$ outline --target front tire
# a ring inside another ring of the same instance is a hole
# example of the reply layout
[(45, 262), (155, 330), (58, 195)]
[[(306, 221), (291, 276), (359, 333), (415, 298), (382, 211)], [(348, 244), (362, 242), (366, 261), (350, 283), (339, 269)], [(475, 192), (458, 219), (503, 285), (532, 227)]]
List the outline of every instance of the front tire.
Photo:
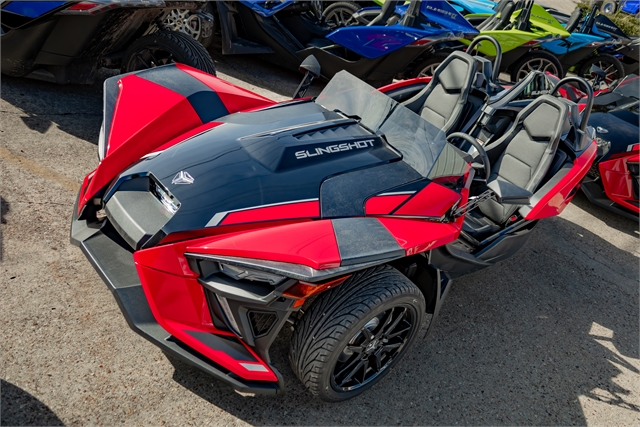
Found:
[(564, 71), (562, 65), (555, 55), (552, 54), (543, 50), (536, 50), (528, 53), (513, 65), (510, 78), (512, 82), (517, 82), (523, 79), (532, 71), (536, 70), (550, 73), (556, 76), (560, 79), (564, 77)]
[(606, 74), (605, 83), (608, 85), (617, 80), (625, 76), (624, 66), (618, 59), (611, 55), (605, 54), (599, 55), (587, 59), (580, 68), (578, 75), (590, 83), (592, 82), (593, 78), (590, 71), (592, 65), (595, 65), (602, 69)]
[(152, 33), (137, 40), (127, 49), (123, 58), (121, 72), (126, 73), (174, 63), (182, 63), (210, 74), (215, 75), (215, 67), (211, 56), (201, 44), (190, 36), (182, 32), (165, 30)]
[(601, 8), (601, 12), (608, 15), (611, 15), (615, 13), (617, 9), (617, 2), (614, 0), (607, 0), (602, 4)]
[(364, 392), (380, 381), (401, 358), (416, 338), (424, 317), (426, 304), (423, 294), (410, 280), (393, 268), (386, 265), (365, 270), (354, 274), (341, 285), (320, 295), (311, 305), (297, 325), (292, 338), (289, 354), (291, 367), (300, 380), (313, 394), (326, 401), (335, 402), (350, 399)]

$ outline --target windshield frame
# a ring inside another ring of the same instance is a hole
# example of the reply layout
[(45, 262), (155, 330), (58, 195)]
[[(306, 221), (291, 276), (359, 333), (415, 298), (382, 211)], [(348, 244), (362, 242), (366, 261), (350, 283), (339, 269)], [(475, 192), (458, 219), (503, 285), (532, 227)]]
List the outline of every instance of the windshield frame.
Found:
[(444, 131), (419, 115), (346, 71), (340, 71), (331, 80), (314, 101), (325, 109), (337, 112), (347, 117), (357, 119), (359, 124), (368, 130), (383, 137), (390, 146), (402, 155), (402, 160), (408, 164), (422, 176), (426, 178), (446, 146), (447, 142)]

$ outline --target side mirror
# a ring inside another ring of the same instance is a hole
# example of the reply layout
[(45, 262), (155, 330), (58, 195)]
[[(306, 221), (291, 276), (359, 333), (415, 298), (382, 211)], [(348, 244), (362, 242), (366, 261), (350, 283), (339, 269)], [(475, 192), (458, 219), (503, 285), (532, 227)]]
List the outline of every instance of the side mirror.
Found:
[(520, 205), (524, 205), (528, 204), (532, 196), (531, 192), (523, 188), (503, 180), (495, 179), (487, 184), (488, 188), (492, 190), (498, 202), (503, 204)]
[(311, 56), (306, 57), (299, 67), (299, 71), (304, 74), (304, 76), (293, 97), (293, 99), (302, 98), (311, 84), (314, 78), (320, 77), (321, 73), (321, 67), (319, 63), (316, 58), (312, 54)]

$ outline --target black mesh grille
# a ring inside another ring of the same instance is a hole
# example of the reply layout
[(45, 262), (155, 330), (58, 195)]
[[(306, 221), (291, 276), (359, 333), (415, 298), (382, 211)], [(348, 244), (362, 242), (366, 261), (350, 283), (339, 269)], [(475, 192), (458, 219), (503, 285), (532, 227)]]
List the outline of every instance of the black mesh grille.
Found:
[(268, 312), (250, 311), (248, 315), (253, 334), (256, 338), (267, 335), (272, 327), (276, 320), (276, 314), (272, 312)]

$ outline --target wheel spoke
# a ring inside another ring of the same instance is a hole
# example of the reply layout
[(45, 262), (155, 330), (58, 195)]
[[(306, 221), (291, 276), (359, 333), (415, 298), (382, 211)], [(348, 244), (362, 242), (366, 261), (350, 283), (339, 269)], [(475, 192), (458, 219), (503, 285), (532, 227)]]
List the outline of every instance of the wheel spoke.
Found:
[(364, 360), (363, 362), (363, 366), (362, 381), (359, 382), (362, 384), (366, 381), (366, 376), (369, 366), (369, 362), (368, 360)]
[(352, 352), (353, 353), (360, 353), (363, 351), (363, 347), (362, 346), (348, 345), (347, 344), (346, 350), (348, 350)]
[(385, 345), (382, 348), (382, 352), (385, 353), (393, 349), (399, 348), (403, 343), (401, 342), (402, 343), (397, 343)]
[(151, 68), (151, 65), (143, 58), (142, 53), (143, 52), (138, 52), (135, 56), (144, 64), (146, 68)]
[(153, 53), (151, 50), (147, 49), (148, 50), (151, 57), (152, 65), (154, 67), (158, 65), (158, 62)]
[(362, 359), (358, 356), (354, 356), (350, 362), (346, 363), (346, 365), (342, 367), (342, 369), (334, 376), (337, 378), (354, 366), (354, 364), (361, 361)]
[(375, 336), (375, 338), (380, 338), (384, 333), (387, 327), (392, 321), (395, 308), (392, 308), (388, 313), (383, 323), (380, 328), (380, 330)]
[(389, 326), (386, 330), (384, 336), (388, 338), (388, 333), (392, 332), (398, 325), (399, 323), (404, 317), (408, 309), (404, 308), (403, 310), (397, 317)]
[(372, 368), (377, 372), (381, 371), (382, 363), (381, 357), (382, 349), (381, 349), (377, 351), (373, 354), (372, 362), (373, 360)]
[[(363, 360), (359, 360), (359, 362), (342, 380), (338, 385), (340, 386), (344, 386), (344, 384), (352, 378), (362, 367), (364, 363), (364, 361)], [(337, 374), (336, 377), (338, 376)]]
[(365, 341), (362, 345), (367, 344), (372, 341), (375, 337), (373, 333), (366, 327), (364, 327), (360, 330), (364, 333), (365, 337)]
[(408, 325), (408, 326), (398, 331), (393, 332), (392, 334), (388, 334), (387, 337), (387, 339), (391, 339), (411, 329), (411, 325)]

